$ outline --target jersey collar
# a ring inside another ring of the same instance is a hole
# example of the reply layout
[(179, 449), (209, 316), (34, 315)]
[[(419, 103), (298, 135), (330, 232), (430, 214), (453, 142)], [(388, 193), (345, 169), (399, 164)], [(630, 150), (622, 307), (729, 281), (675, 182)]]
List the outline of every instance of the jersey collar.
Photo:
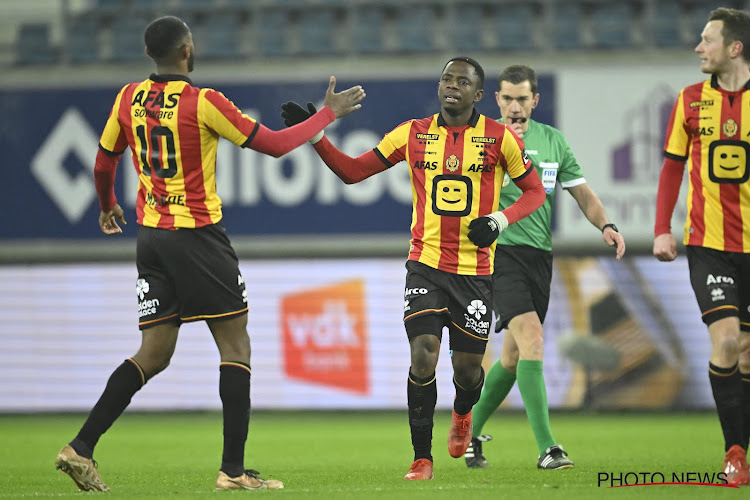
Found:
[(184, 81), (191, 85), (192, 85), (192, 82), (187, 76), (175, 74), (158, 74), (152, 73), (149, 78), (151, 80), (158, 83), (163, 83), (171, 81)]
[[(476, 127), (480, 117), (480, 113), (474, 108), (473, 108), (471, 117), (470, 117), (468, 125), (472, 127)], [(439, 127), (447, 127), (446, 123), (444, 119), (440, 113), (438, 114), (437, 125)]]
[[(721, 88), (718, 83), (718, 77), (716, 74), (712, 74), (711, 78), (711, 82), (710, 84), (712, 88), (717, 89), (721, 89)], [(745, 89), (750, 90), (750, 81), (749, 79), (743, 87)]]

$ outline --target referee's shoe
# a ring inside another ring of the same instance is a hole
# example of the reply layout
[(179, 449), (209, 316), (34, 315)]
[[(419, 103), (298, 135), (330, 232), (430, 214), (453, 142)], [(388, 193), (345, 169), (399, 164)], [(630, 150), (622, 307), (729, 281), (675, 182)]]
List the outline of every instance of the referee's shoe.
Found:
[(569, 459), (567, 454), (560, 445), (556, 445), (549, 448), (539, 457), (537, 465), (538, 469), (569, 469), (574, 467), (574, 463)]
[(488, 468), (489, 464), (483, 454), (482, 447), (482, 443), (492, 440), (492, 436), (488, 435), (482, 435), (475, 438), (473, 436), (464, 456), (468, 468)]

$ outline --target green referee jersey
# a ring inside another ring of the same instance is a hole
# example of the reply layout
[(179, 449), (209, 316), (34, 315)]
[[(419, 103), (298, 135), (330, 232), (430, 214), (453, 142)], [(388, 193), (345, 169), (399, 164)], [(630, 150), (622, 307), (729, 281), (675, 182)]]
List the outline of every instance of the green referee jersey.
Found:
[[(551, 216), (556, 184), (558, 181), (564, 190), (586, 182), (581, 169), (566, 140), (560, 131), (552, 127), (529, 119), (529, 127), (523, 138), (526, 152), (541, 179), (546, 192), (546, 199), (543, 205), (530, 215), (507, 227), (500, 235), (497, 241), (499, 245), (526, 245), (548, 251), (552, 251), (551, 236)], [(508, 207), (519, 198), (522, 192), (510, 179), (506, 172), (499, 203), (500, 210)]]

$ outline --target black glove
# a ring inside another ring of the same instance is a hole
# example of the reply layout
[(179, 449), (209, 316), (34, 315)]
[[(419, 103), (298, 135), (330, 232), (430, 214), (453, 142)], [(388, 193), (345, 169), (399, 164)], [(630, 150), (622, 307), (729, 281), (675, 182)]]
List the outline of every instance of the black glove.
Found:
[(486, 216), (482, 216), (470, 222), (468, 237), (472, 243), (479, 247), (489, 247), (496, 241), (500, 233), (500, 229), (498, 223), (492, 217)]
[(317, 112), (315, 106), (310, 102), (307, 103), (307, 111), (304, 109), (297, 103), (292, 100), (281, 105), (282, 111), (281, 116), (284, 120), (284, 124), (288, 127), (301, 123), (309, 118)]

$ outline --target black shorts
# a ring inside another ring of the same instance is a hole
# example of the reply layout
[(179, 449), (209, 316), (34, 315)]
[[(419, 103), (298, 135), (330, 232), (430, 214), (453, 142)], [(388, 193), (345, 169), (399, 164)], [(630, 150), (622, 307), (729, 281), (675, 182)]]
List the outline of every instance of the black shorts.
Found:
[(438, 270), (415, 261), (406, 261), (407, 274), (404, 301), (404, 321), (409, 340), (421, 334), (432, 334), (442, 338), (442, 330), (445, 325), (449, 330), (450, 349), (455, 351), (482, 354), (485, 352), (491, 324), (491, 313), (492, 291), (491, 276), (477, 276), (459, 275)]
[(739, 317), (741, 330), (750, 332), (750, 254), (744, 253), (726, 252), (708, 248), (688, 245), (686, 251), (690, 273), (690, 280), (705, 324), (709, 325), (718, 320), (728, 317)]
[(494, 260), (493, 285), (493, 306), (497, 319), (495, 330), (498, 332), (507, 327), (511, 319), (522, 314), (535, 311), (543, 324), (549, 306), (553, 256), (551, 252), (528, 246), (511, 246), (497, 245)]
[(222, 222), (195, 229), (168, 230), (139, 226), (137, 238), (137, 253), (136, 262), (139, 275), (136, 286), (139, 316), (139, 328), (144, 329), (166, 322), (180, 323), (201, 320), (228, 318), (247, 313), (247, 294), (244, 281), (240, 273), (237, 259)]

